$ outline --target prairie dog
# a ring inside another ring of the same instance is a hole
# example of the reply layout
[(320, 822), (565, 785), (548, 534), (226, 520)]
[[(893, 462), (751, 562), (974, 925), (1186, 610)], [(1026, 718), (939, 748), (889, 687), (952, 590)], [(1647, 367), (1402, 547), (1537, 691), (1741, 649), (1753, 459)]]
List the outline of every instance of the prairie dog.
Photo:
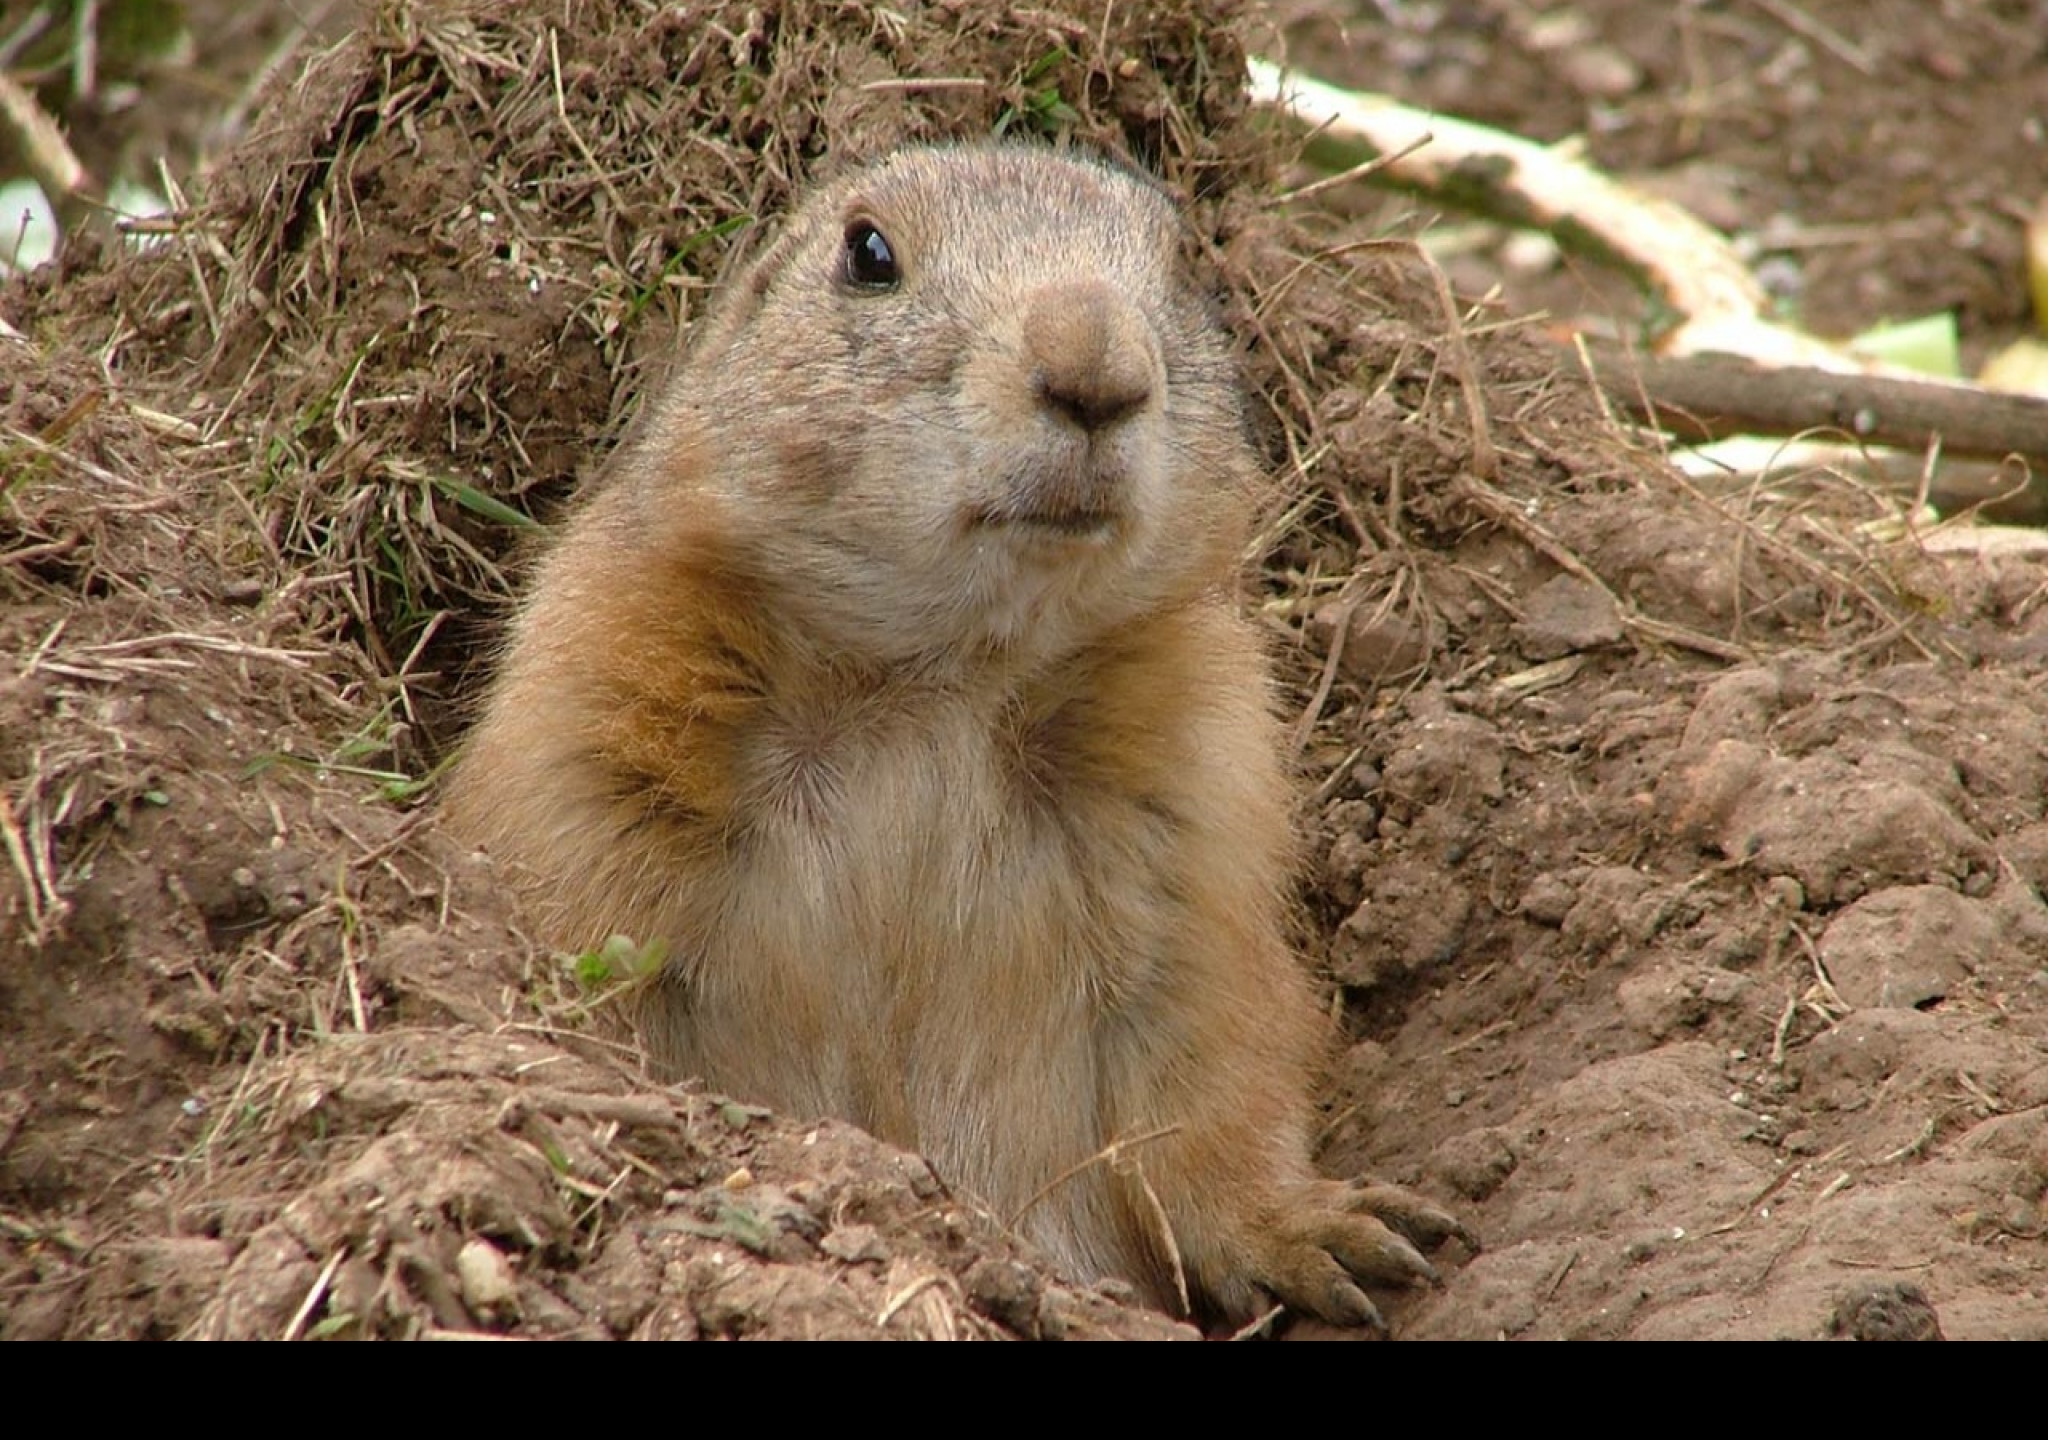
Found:
[(720, 299), (679, 375), (543, 563), (451, 790), (452, 818), (527, 888), (546, 939), (575, 950), (618, 933), (665, 947), (666, 962), (636, 995), (635, 1022), (656, 1067), (801, 1116), (838, 1115), (932, 1158), (944, 1178), (1010, 1219), (1076, 1278), (1124, 1277), (1160, 1307), (1236, 1322), (1276, 1298), (1338, 1324), (1378, 1323), (1357, 1279), (1412, 1280), (1434, 1272), (1387, 1220), (1422, 1240), (1459, 1228), (1403, 1192), (1318, 1180), (1309, 1165), (1309, 1090), (1320, 1025), (1311, 989), (1284, 939), (1290, 803), (1262, 646), (1233, 593), (1258, 464), (1245, 439), (1234, 356), (1184, 269), (1177, 212), (1149, 183), (1103, 164), (1036, 148), (911, 148), (816, 191)]

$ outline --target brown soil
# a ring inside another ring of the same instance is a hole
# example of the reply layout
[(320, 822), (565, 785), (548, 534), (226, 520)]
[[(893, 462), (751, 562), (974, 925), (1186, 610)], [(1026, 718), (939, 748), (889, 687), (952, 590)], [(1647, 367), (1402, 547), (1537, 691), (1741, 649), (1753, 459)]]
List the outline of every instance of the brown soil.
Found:
[[(530, 532), (592, 471), (743, 234), (732, 217), (773, 214), (800, 180), (915, 135), (1066, 131), (1149, 164), (1183, 192), (1247, 351), (1279, 484), (1257, 589), (1303, 713), (1304, 951), (1335, 986), (1323, 1166), (1412, 1184), (1455, 1205), (1487, 1247), (1443, 1256), (1444, 1289), (1379, 1296), (1399, 1337), (2048, 1335), (2048, 694), (2048, 579), (2037, 562), (1931, 555), (1857, 531), (1883, 504), (1838, 484), (1726, 501), (1690, 489), (1560, 368), (1519, 307), (1580, 303), (1553, 286), (1449, 320), (1427, 269), (1400, 245), (1329, 253), (1379, 219), (1270, 201), (1291, 182), (1292, 141), (1234, 98), (1243, 22), (1182, 0), (1101, 7), (722, 5), (659, 12), (595, 0), (557, 32), (554, 5), (383, 4), (358, 33), (265, 103), (174, 238), (146, 254), (83, 253), (0, 294), (0, 451), (0, 1155), (0, 1334), (31, 1336), (1148, 1336), (1178, 1330), (1115, 1293), (1064, 1284), (928, 1166), (852, 1131), (645, 1082), (563, 959), (531, 948), (481, 860), (450, 845), (415, 783), (445, 754)], [(1788, 270), (1818, 330), (1960, 304), (1968, 340), (1985, 344), (2020, 320), (2019, 220), (2041, 175), (2048, 31), (2036, 6), (1747, 4), (1682, 7), (1675, 27), (1618, 0), (1572, 0), (1531, 23), (1523, 6), (1366, 7), (1342, 50), (1321, 7), (1283, 17), (1296, 60), (1548, 139), (1588, 129), (1601, 162), (1730, 207), (1708, 218), (1749, 231), (1789, 214), (1810, 231)], [(979, 89), (874, 85), (917, 75), (986, 78)], [(1850, 60), (1782, 15), (1852, 38)]]

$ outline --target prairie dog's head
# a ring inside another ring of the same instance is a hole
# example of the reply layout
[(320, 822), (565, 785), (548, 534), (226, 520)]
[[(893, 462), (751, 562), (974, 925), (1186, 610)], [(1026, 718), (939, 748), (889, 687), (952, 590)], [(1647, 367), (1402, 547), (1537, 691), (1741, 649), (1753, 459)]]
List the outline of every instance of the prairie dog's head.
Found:
[(1041, 149), (981, 146), (908, 149), (814, 193), (723, 297), (651, 430), (650, 443), (703, 455), (706, 497), (726, 510), (725, 530), (756, 546), (765, 568), (811, 590), (818, 624), (881, 658), (969, 648), (1060, 652), (1128, 618), (1228, 576), (1255, 467), (1244, 438), (1234, 358), (1184, 266), (1181, 222), (1171, 202), (1143, 179), (1094, 161)]

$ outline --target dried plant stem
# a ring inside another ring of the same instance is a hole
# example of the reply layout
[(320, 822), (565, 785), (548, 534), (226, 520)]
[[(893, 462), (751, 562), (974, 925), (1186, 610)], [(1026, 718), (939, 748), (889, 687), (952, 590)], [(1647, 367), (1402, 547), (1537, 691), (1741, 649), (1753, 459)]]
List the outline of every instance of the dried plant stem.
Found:
[(90, 195), (93, 179), (70, 147), (56, 121), (40, 105), (32, 93), (6, 73), (0, 71), (0, 137), (11, 143), (27, 172), (49, 201), (62, 234), (75, 233), (98, 207)]

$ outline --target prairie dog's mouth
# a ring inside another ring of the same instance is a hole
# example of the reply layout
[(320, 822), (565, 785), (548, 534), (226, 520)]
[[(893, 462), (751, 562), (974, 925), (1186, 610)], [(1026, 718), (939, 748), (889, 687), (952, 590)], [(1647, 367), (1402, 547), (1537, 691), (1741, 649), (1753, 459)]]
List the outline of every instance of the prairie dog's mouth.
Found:
[(1069, 464), (1025, 468), (1009, 476), (999, 499), (983, 501), (972, 509), (969, 518), (972, 527), (1079, 540), (1100, 539), (1126, 520), (1129, 506), (1129, 475), (1121, 465)]
[(971, 520), (975, 527), (1023, 532), (1042, 532), (1048, 535), (1077, 539), (1095, 539), (1107, 534), (1121, 518), (1120, 512), (1110, 509), (1049, 509), (1040, 510), (986, 509), (976, 513)]

